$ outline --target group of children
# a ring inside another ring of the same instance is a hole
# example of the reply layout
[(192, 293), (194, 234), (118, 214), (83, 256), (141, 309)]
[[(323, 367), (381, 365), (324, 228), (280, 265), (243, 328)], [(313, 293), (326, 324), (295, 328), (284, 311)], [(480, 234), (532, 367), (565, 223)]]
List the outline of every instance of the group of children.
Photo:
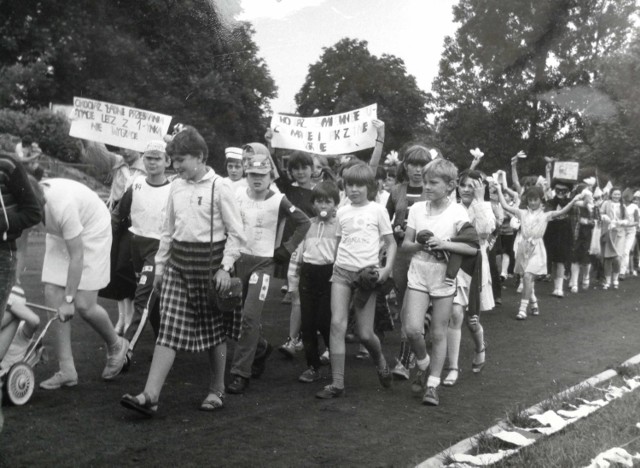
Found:
[[(617, 288), (623, 264), (630, 265), (638, 218), (637, 203), (623, 203), (622, 191), (613, 187), (598, 204), (598, 188), (587, 183), (575, 185), (546, 178), (526, 178), (520, 187), (516, 166), (521, 156), (512, 158), (512, 189), (501, 179), (474, 170), (481, 160), (476, 156), (471, 169), (461, 172), (438, 152), (416, 144), (407, 148), (396, 166), (379, 165), (384, 139), (384, 123), (376, 120), (377, 140), (369, 164), (350, 156), (332, 168), (324, 157), (301, 152), (286, 152), (287, 166), (277, 165), (268, 144), (253, 143), (226, 151), (224, 180), (206, 166), (207, 146), (194, 128), (186, 127), (165, 146), (158, 144), (143, 156), (147, 174), (132, 181), (113, 218), (133, 233), (137, 275), (136, 318), (124, 332), (129, 341), (129, 361), (150, 307), (150, 294), (160, 291), (160, 306), (153, 322), (157, 343), (144, 392), (122, 396), (121, 405), (147, 415), (156, 414), (160, 391), (178, 350), (210, 352), (211, 386), (200, 408), (209, 412), (224, 406), (225, 393), (243, 394), (253, 377), (259, 377), (273, 348), (262, 335), (261, 316), (272, 278), (285, 278), (292, 307), (288, 339), (280, 349), (288, 357), (303, 348), (308, 368), (297, 379), (305, 384), (319, 381), (323, 355), (318, 338), (322, 337), (331, 367), (331, 383), (315, 393), (317, 398), (330, 399), (344, 396), (346, 343), (351, 321), (354, 333), (372, 360), (382, 387), (390, 387), (393, 378), (410, 379), (410, 369), (416, 367), (411, 387), (427, 405), (439, 405), (438, 387), (455, 385), (461, 372), (458, 361), (462, 324), (466, 321), (476, 348), (471, 371), (480, 372), (486, 363), (486, 344), (479, 314), (501, 304), (502, 283), (512, 274), (519, 278), (522, 297), (516, 318), (520, 320), (541, 313), (534, 287), (536, 280), (553, 270), (554, 295), (562, 298), (566, 264), (571, 271), (570, 290), (577, 293), (580, 274), (583, 288), (589, 288), (593, 259), (602, 256), (603, 288)], [(395, 364), (388, 365), (376, 330), (377, 306), (393, 293), (400, 307), (401, 345)], [(218, 310), (208, 298), (212, 267), (218, 295), (228, 290), (232, 275), (243, 283), (242, 307), (229, 314)], [(224, 384), (227, 336), (236, 341), (228, 385)], [(178, 179), (171, 183), (164, 173), (171, 157)], [(545, 243), (545, 232), (553, 231), (554, 248)], [(430, 337), (431, 355), (427, 351), (426, 333)], [(25, 316), (26, 327), (37, 328)]]

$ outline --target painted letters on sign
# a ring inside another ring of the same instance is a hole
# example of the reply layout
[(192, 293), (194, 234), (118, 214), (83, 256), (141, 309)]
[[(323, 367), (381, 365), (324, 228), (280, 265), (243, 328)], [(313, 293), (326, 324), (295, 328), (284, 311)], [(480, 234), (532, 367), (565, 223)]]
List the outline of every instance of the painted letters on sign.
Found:
[(310, 117), (305, 118), (277, 113), (273, 115), (270, 126), (273, 132), (271, 144), (273, 148), (283, 148), (329, 155), (335, 155), (349, 153), (374, 147), (377, 132), (370, 122), (377, 117), (377, 103), (366, 107), (335, 115)]

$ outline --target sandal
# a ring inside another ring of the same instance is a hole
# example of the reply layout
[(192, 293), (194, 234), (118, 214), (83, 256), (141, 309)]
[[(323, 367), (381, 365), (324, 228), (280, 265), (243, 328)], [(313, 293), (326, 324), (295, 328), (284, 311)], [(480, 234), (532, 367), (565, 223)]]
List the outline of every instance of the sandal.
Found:
[(483, 346), (481, 350), (477, 351), (473, 361), (472, 362), (472, 372), (475, 373), (480, 373), (486, 363), (486, 355), (484, 360), (480, 363), (475, 362), (478, 355), (482, 353), (486, 352), (486, 347), (487, 347), (486, 343), (483, 343)]
[[(145, 391), (143, 393), (137, 396), (133, 396), (129, 394), (123, 395), (120, 401), (121, 405), (126, 408), (136, 411), (146, 416), (150, 417), (154, 416), (157, 412), (158, 408), (158, 402), (152, 402), (150, 397)], [(137, 397), (142, 396), (143, 402), (141, 403)]]
[(223, 392), (217, 390), (213, 390), (207, 396), (200, 406), (199, 409), (202, 411), (206, 411), (210, 412), (224, 407), (224, 402), (225, 396)]
[(458, 379), (461, 372), (461, 370), (457, 368), (448, 368), (443, 370), (448, 371), (450, 371), (449, 372), (447, 376), (443, 381), (441, 385), (450, 387), (455, 385), (456, 384)]

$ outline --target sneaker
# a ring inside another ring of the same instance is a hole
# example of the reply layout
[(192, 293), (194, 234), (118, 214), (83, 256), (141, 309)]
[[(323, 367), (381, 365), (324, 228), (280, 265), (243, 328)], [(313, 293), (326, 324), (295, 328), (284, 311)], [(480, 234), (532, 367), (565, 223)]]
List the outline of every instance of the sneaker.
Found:
[(554, 290), (551, 295), (559, 298), (563, 298), (564, 296), (564, 294), (562, 290)]
[(77, 374), (69, 376), (65, 375), (60, 371), (57, 371), (53, 376), (46, 380), (40, 383), (39, 388), (47, 390), (53, 390), (58, 389), (64, 386), (69, 387), (76, 386), (78, 382)]
[(107, 354), (107, 363), (102, 373), (103, 380), (112, 380), (121, 372), (125, 364), (127, 354), (129, 347), (129, 341), (125, 338), (120, 337), (119, 339), (120, 343), (116, 351), (112, 354)]
[(396, 359), (396, 364), (392, 370), (391, 371), (392, 375), (402, 380), (409, 380), (410, 376), (410, 371), (399, 361), (401, 360)]
[(427, 370), (421, 371), (423, 370), (418, 369), (411, 385), (412, 392), (416, 394), (420, 393), (424, 390), (428, 376)]
[(577, 285), (575, 286), (571, 286), (570, 291), (572, 293), (578, 293), (578, 287)]
[(615, 281), (612, 284), (613, 289), (617, 290), (618, 288), (619, 290), (619, 283)]
[(606, 282), (605, 282), (602, 287), (603, 290), (608, 290), (610, 288), (610, 284)]
[(314, 395), (319, 399), (331, 399), (345, 396), (345, 389), (343, 388), (334, 387), (333, 385), (329, 385), (324, 387), (324, 389)]
[(300, 352), (304, 350), (304, 345), (302, 339), (299, 337), (298, 337), (293, 340), (294, 342), (294, 348), (296, 352)]
[(324, 353), (320, 356), (320, 361), (322, 365), (329, 365), (330, 363), (330, 353), (329, 349), (325, 349)]
[(321, 376), (320, 371), (312, 367), (310, 367), (306, 370), (299, 376), (298, 381), (304, 383), (312, 383), (317, 381), (321, 379)]
[(383, 369), (377, 369), (377, 372), (379, 380), (381, 384), (384, 388), (390, 388), (391, 386), (393, 377), (390, 370), (388, 365), (386, 363)]
[(288, 337), (285, 343), (278, 348), (278, 349), (284, 356), (288, 358), (292, 358), (294, 357), (297, 350), (296, 349), (296, 345), (295, 340), (290, 337)]
[(439, 400), (436, 387), (427, 387), (422, 400), (422, 403), (426, 405), (437, 406), (439, 405)]
[(538, 316), (540, 312), (539, 313), (539, 308), (537, 302), (535, 303), (531, 303), (530, 307), (531, 315), (534, 316)]
[(361, 345), (356, 355), (356, 358), (359, 359), (364, 360), (362, 359), (367, 359), (370, 357), (370, 353), (369, 352), (365, 347)]

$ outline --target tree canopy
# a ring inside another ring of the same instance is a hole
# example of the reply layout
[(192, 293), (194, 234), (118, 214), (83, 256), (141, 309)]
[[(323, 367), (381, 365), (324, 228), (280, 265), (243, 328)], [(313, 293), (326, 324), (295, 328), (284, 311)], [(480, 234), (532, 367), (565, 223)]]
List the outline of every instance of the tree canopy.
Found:
[(309, 71), (302, 87), (295, 97), (298, 111), (303, 116), (310, 116), (316, 113), (323, 115), (339, 113), (376, 103), (378, 104), (378, 117), (385, 122), (386, 140), (385, 147), (390, 149), (397, 148), (411, 140), (428, 134), (427, 118), (426, 93), (418, 87), (415, 78), (407, 73), (404, 62), (399, 58), (392, 55), (384, 54), (380, 57), (370, 54), (367, 41), (345, 38), (331, 47), (325, 48), (319, 60), (309, 66)]
[[(66, 0), (24, 1), (0, 0), (0, 106), (16, 109), (38, 108), (54, 103), (71, 103), (72, 96), (82, 96), (173, 115), (173, 121), (191, 124), (200, 130), (210, 146), (210, 155), (221, 155), (224, 147), (263, 138), (265, 125), (264, 114), (268, 109), (268, 100), (276, 95), (276, 88), (265, 63), (259, 56), (250, 25), (243, 23), (232, 25), (224, 24), (208, 0), (142, 0), (134, 2), (119, 0)], [(227, 1), (223, 6), (230, 9), (235, 3)]]
[(527, 169), (539, 171), (544, 164), (544, 155), (571, 159), (581, 152), (575, 150), (585, 144), (587, 137), (585, 114), (597, 93), (592, 92), (603, 72), (603, 60), (628, 46), (633, 29), (632, 16), (639, 11), (636, 0), (544, 0), (540, 1), (524, 0), (460, 0), (454, 11), (454, 19), (461, 24), (454, 38), (447, 38), (438, 76), (433, 85), (433, 107), (439, 109), (437, 121), (444, 152), (457, 159), (468, 157), (469, 148), (480, 146), (488, 155), (482, 167), (490, 170), (504, 166), (512, 155), (521, 149), (529, 154)]

